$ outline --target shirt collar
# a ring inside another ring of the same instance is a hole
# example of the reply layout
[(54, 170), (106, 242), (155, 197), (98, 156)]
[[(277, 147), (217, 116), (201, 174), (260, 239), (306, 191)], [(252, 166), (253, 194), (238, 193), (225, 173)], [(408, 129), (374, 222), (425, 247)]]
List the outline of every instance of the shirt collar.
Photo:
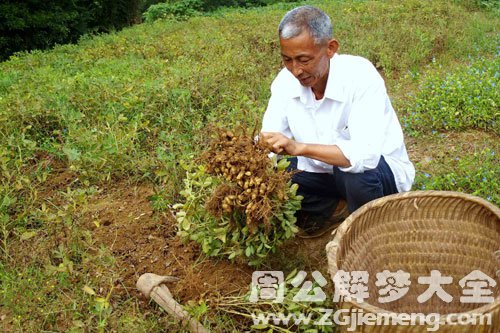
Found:
[(345, 92), (345, 88), (341, 79), (341, 65), (339, 61), (339, 55), (335, 53), (331, 60), (330, 59), (330, 64), (329, 75), (325, 92), (325, 97), (334, 100), (341, 102), (345, 102), (346, 100)]
[[(340, 71), (339, 56), (336, 52), (330, 60), (330, 64), (329, 73), (327, 84), (325, 91), (325, 97), (336, 101), (343, 102), (346, 100), (345, 95), (345, 90), (342, 83), (339, 79)], [(293, 98), (300, 98), (301, 103), (308, 105), (312, 103), (311, 98), (312, 94), (309, 87), (303, 87), (297, 79), (296, 83), (291, 91)]]

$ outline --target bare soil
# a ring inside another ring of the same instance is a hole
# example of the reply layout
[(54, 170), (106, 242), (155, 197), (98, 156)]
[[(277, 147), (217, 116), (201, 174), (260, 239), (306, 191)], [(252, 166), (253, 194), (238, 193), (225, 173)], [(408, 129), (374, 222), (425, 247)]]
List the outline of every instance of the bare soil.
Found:
[[(215, 294), (219, 295), (245, 290), (251, 281), (252, 268), (242, 265), (203, 257), (197, 245), (193, 243), (183, 243), (176, 235), (176, 221), (171, 214), (158, 214), (153, 212), (148, 197), (154, 193), (150, 186), (142, 185), (129, 187), (124, 184), (120, 184), (111, 190), (99, 195), (89, 204), (86, 218), (88, 226), (92, 231), (93, 238), (96, 244), (102, 244), (109, 248), (117, 260), (117, 265), (121, 270), (121, 277), (124, 285), (132, 295), (138, 295), (135, 289), (135, 284), (140, 275), (149, 272), (161, 275), (168, 275), (178, 277), (179, 281), (169, 286), (174, 296), (182, 302), (189, 300), (198, 300)], [(98, 227), (94, 221), (98, 221)]]

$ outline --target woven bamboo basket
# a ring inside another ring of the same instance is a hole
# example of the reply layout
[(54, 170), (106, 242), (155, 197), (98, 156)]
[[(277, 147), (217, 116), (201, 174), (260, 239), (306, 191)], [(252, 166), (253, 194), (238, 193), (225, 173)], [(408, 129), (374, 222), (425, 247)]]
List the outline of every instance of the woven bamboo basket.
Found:
[[(416, 313), (429, 317), (430, 322), (413, 323), (407, 319), (403, 325), (397, 321), (365, 325), (356, 326), (355, 332), (427, 332), (431, 330), (441, 332), (485, 332), (500, 333), (500, 209), (487, 201), (474, 196), (455, 192), (439, 191), (416, 191), (387, 196), (373, 201), (363, 206), (346, 219), (334, 233), (334, 239), (326, 245), (329, 272), (333, 279), (338, 272), (366, 271), (369, 275), (367, 285), (368, 298), (355, 299), (344, 296), (352, 296), (352, 289), (346, 292), (343, 288), (335, 288), (340, 297), (337, 304), (340, 310), (352, 320), (364, 313), (374, 317), (381, 314), (400, 315)], [(377, 274), (384, 271), (395, 272), (401, 270), (410, 274), (408, 291), (403, 297), (392, 301), (381, 300), (380, 289), (386, 287), (388, 280), (377, 286)], [(470, 303), (459, 301), (466, 293), (459, 282), (476, 270), (482, 272), (491, 279), (482, 289), (491, 292), (492, 301), (485, 303)], [(435, 293), (426, 301), (417, 298), (428, 290), (430, 285), (418, 282), (418, 277), (430, 277), (432, 270), (438, 270), (444, 276), (454, 278), (450, 284), (441, 284), (442, 289), (453, 298), (450, 303)], [(344, 325), (338, 326), (342, 332), (351, 331), (349, 321), (341, 316)]]

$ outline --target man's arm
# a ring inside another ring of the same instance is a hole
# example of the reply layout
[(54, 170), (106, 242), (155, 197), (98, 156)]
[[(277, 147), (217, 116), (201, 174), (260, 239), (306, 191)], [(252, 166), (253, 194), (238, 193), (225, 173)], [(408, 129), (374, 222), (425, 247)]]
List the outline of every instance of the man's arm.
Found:
[(294, 156), (302, 156), (321, 161), (334, 166), (343, 167), (350, 167), (350, 162), (344, 155), (337, 145), (311, 144), (297, 142), (278, 132), (262, 132), (260, 137), (270, 148), (274, 153), (281, 154), (286, 154)]

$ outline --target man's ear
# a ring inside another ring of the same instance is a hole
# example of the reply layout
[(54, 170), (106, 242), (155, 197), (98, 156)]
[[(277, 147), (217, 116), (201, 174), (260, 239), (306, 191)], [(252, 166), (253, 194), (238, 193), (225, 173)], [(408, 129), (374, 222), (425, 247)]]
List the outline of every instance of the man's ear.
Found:
[(332, 39), (328, 41), (327, 50), (327, 54), (329, 58), (332, 58), (339, 48), (339, 44), (337, 40), (336, 39)]

